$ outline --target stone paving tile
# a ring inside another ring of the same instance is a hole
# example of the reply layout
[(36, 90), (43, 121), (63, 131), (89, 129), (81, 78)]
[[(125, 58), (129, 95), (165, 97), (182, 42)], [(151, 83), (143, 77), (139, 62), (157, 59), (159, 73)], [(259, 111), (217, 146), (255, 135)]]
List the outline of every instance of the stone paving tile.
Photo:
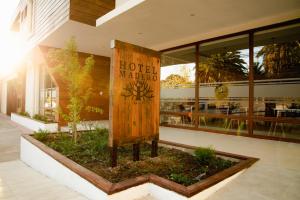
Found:
[(0, 163), (0, 200), (12, 199), (17, 200), (55, 200), (60, 199), (67, 200), (76, 199), (80, 200), (85, 200), (87, 199), (74, 191), (41, 174), (33, 170), (22, 162), (18, 160), (15, 161)]
[(150, 195), (148, 195), (146, 196), (141, 198), (135, 199), (133, 200), (159, 200)]
[(23, 163), (19, 160), (19, 153), (20, 135), (23, 134), (30, 133), (31, 131), (12, 122), (6, 117), (0, 114), (0, 200), (61, 200), (86, 200), (86, 198), (76, 192), (37, 172)]
[(19, 158), (19, 150), (20, 136), (21, 134), (26, 132), (23, 127), (18, 126), (12, 122), (6, 117), (2, 115), (0, 115), (0, 162), (11, 161)]

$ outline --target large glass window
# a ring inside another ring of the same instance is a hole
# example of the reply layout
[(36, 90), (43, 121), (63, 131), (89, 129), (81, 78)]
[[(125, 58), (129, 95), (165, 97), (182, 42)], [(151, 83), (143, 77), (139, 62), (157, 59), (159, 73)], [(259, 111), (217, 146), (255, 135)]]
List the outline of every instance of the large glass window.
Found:
[(195, 90), (194, 86), (195, 74), (195, 47), (189, 47), (181, 49), (164, 53), (162, 57), (161, 78), (161, 100), (160, 104), (161, 116), (161, 124), (170, 125), (178, 125), (193, 126), (195, 122), (193, 115), (195, 111)]
[(249, 58), (248, 35), (241, 35), (241, 36), (229, 38), (201, 44), (199, 50), (199, 109), (200, 113), (199, 120), (200, 127), (231, 132), (241, 132), (246, 131), (247, 121), (249, 88), (248, 84)]
[(254, 126), (254, 134), (269, 136), (292, 138), (300, 139), (300, 69), (300, 24), (293, 25), (254, 33), (254, 108), (254, 113), (255, 117)]
[[(246, 134), (250, 136), (266, 136), (270, 138), (283, 138), (300, 140), (300, 23), (276, 28), (259, 31), (253, 31), (233, 37), (205, 42), (200, 42), (192, 46), (166, 52), (162, 55), (161, 82), (161, 125), (178, 125), (203, 130), (207, 130), (224, 133)], [(250, 63), (254, 63), (251, 67), (253, 73), (250, 74)]]
[(39, 111), (40, 115), (44, 116), (47, 120), (48, 121), (55, 121), (57, 104), (56, 106), (57, 100), (57, 89), (54, 82), (53, 81), (46, 69), (43, 69), (40, 78), (40, 107)]

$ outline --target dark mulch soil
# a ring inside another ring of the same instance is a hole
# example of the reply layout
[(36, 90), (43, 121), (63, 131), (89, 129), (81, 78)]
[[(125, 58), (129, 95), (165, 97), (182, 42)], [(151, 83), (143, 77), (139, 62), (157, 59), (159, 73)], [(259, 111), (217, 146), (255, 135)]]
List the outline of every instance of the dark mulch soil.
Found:
[(89, 169), (104, 178), (114, 183), (116, 183), (131, 178), (152, 173), (164, 178), (171, 180), (186, 186), (193, 184), (210, 176), (229, 167), (237, 163), (217, 157), (216, 158), (205, 164), (199, 162), (193, 154), (176, 149), (163, 147), (159, 147), (158, 153), (159, 157), (151, 158), (151, 145), (147, 144), (141, 144), (140, 157), (140, 161), (132, 162), (132, 145), (121, 147), (118, 148), (118, 166), (114, 168), (110, 168), (110, 158), (109, 149), (107, 146), (107, 131), (98, 130), (98, 131), (83, 133), (80, 138), (77, 144), (73, 144), (71, 135), (63, 134), (54, 134), (40, 135), (36, 134), (34, 137), (79, 164)]

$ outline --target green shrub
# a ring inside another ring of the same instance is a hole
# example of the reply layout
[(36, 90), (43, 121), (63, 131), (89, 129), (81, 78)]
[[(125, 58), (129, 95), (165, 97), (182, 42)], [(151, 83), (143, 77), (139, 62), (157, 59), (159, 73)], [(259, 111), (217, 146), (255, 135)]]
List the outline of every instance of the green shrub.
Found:
[(38, 114), (35, 114), (32, 118), (36, 120), (38, 120), (46, 123), (55, 122), (53, 120), (49, 120), (46, 116)]
[(77, 143), (74, 143), (72, 139), (72, 135), (67, 133), (60, 133), (55, 135), (55, 139), (47, 142), (47, 145), (66, 156), (77, 160), (78, 158), (80, 161), (80, 163), (86, 163), (96, 161), (101, 157), (100, 155), (105, 153), (104, 149), (107, 148), (108, 134), (108, 129), (101, 129), (97, 128), (99, 129), (82, 132), (80, 137), (78, 139)]
[(230, 167), (235, 163), (229, 160), (220, 159), (216, 159), (210, 163), (211, 167), (213, 167), (218, 170), (221, 170), (226, 169)]
[(39, 114), (35, 114), (32, 118), (36, 120), (43, 121), (43, 122), (47, 122), (47, 118), (44, 116)]
[(19, 112), (18, 114), (22, 116), (29, 117), (30, 118), (31, 117), (29, 113), (27, 112)]
[(43, 142), (46, 141), (49, 133), (47, 130), (43, 130), (39, 129), (39, 131), (35, 132), (34, 131), (34, 135), (35, 139), (36, 139)]
[(216, 159), (216, 154), (214, 149), (210, 148), (206, 148), (198, 147), (195, 151), (194, 153), (196, 157), (197, 160), (200, 164), (207, 165), (211, 162)]
[(108, 130), (106, 129), (98, 129), (94, 130), (91, 130), (82, 134), (78, 142), (78, 144), (80, 147), (83, 156), (88, 156), (93, 160), (98, 160), (96, 159), (100, 156), (98, 155), (104, 152), (102, 151), (107, 147), (108, 137)]
[(63, 135), (63, 136), (58, 139), (58, 140), (54, 142), (50, 142), (49, 146), (57, 151), (62, 153), (64, 155), (68, 157), (74, 157), (77, 153), (78, 146), (72, 141), (72, 137), (71, 136)]
[(183, 174), (176, 174), (172, 173), (169, 178), (173, 181), (177, 183), (182, 184), (186, 186), (191, 185), (193, 182), (194, 181), (187, 176)]

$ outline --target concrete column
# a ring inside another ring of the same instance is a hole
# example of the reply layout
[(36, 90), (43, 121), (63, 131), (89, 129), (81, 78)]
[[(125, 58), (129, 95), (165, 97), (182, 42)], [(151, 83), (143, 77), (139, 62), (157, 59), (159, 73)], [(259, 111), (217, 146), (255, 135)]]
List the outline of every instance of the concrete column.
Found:
[(33, 65), (32, 63), (28, 63), (27, 65), (26, 76), (26, 85), (25, 104), (25, 111), (27, 112), (32, 116), (39, 113), (39, 71), (38, 67)]
[(3, 80), (1, 86), (1, 113), (6, 114), (7, 112), (7, 81), (5, 80)]

